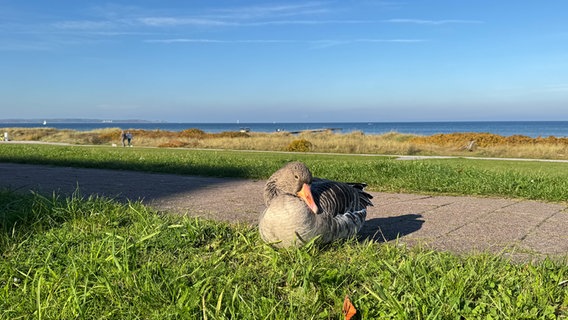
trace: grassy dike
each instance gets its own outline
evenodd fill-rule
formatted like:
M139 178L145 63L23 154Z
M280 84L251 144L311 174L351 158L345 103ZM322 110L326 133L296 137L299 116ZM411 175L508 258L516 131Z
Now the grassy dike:
M568 278L568 265L560 261L547 260L531 263L514 263L493 255L459 255L391 244L348 241L321 248L311 245L298 249L275 250L261 241L255 228L158 213L139 203L119 203L105 198L76 195L67 198L0 190L0 319L13 319L342 319L341 308L344 296L348 293L363 319L548 319L565 318L568 314L568 298L565 283ZM490 161L459 159L400 161L387 157L374 157L172 149L0 144L0 162L14 162L261 179L266 178L286 161L301 160L307 162L316 175L335 179L367 182L376 191L469 194L528 198L564 202L568 189L566 163Z

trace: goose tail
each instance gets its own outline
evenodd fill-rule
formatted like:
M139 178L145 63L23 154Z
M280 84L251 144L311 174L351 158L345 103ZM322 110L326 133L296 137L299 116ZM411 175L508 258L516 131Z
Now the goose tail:
M367 187L367 183L346 183L353 188L358 192L359 198L361 202L365 207L368 206L373 206L372 200L373 198L374 197L363 189Z

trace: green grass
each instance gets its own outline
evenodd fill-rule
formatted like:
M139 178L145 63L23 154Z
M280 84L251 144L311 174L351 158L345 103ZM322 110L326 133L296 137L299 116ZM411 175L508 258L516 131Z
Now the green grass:
M311 244L299 249L276 250L262 242L254 228L158 213L138 203L119 203L103 198L84 198L79 194L66 198L0 191L0 319L342 319L341 310L344 295L348 294L363 319L553 319L567 316L568 296L562 281L568 279L568 265L548 260L532 264L518 264L490 255L459 256L416 248L410 249L392 244L348 241L321 248Z
M223 177L237 177L253 179L265 179L284 163L293 160L300 160L306 162L316 176L345 181L360 181L368 183L370 189L375 191L490 196L532 199L550 201L565 201L568 193L568 163L535 162L463 159L439 159L412 161L400 161L390 157L343 155L324 155L320 154L226 151L174 149L138 148L121 148L82 146L66 146L14 144L0 144L0 162L12 162L102 168Z

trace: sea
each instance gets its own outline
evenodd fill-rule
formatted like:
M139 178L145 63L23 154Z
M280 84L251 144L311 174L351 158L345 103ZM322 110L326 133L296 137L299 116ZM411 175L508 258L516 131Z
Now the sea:
M292 132L298 132L306 130L319 130L330 129L337 133L349 133L357 131L367 134L381 134L393 132L422 135L428 135L463 132L491 133L504 136L521 135L532 137L568 137L568 121L474 121L452 122L333 122L271 123L179 123L161 122L114 122L102 121L100 122L63 122L31 123L27 122L13 123L0 123L0 132L3 128L24 127L28 128L37 127L46 127L60 129L68 129L80 131L87 131L104 128L120 128L125 130L132 129L178 131L194 128L213 133L228 131L275 132L283 131Z

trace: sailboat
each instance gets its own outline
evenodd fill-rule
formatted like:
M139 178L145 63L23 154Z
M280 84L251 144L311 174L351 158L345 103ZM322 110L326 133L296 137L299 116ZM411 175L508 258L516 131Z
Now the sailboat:
M45 119L43 122L43 125L46 125L47 123L47 121Z

